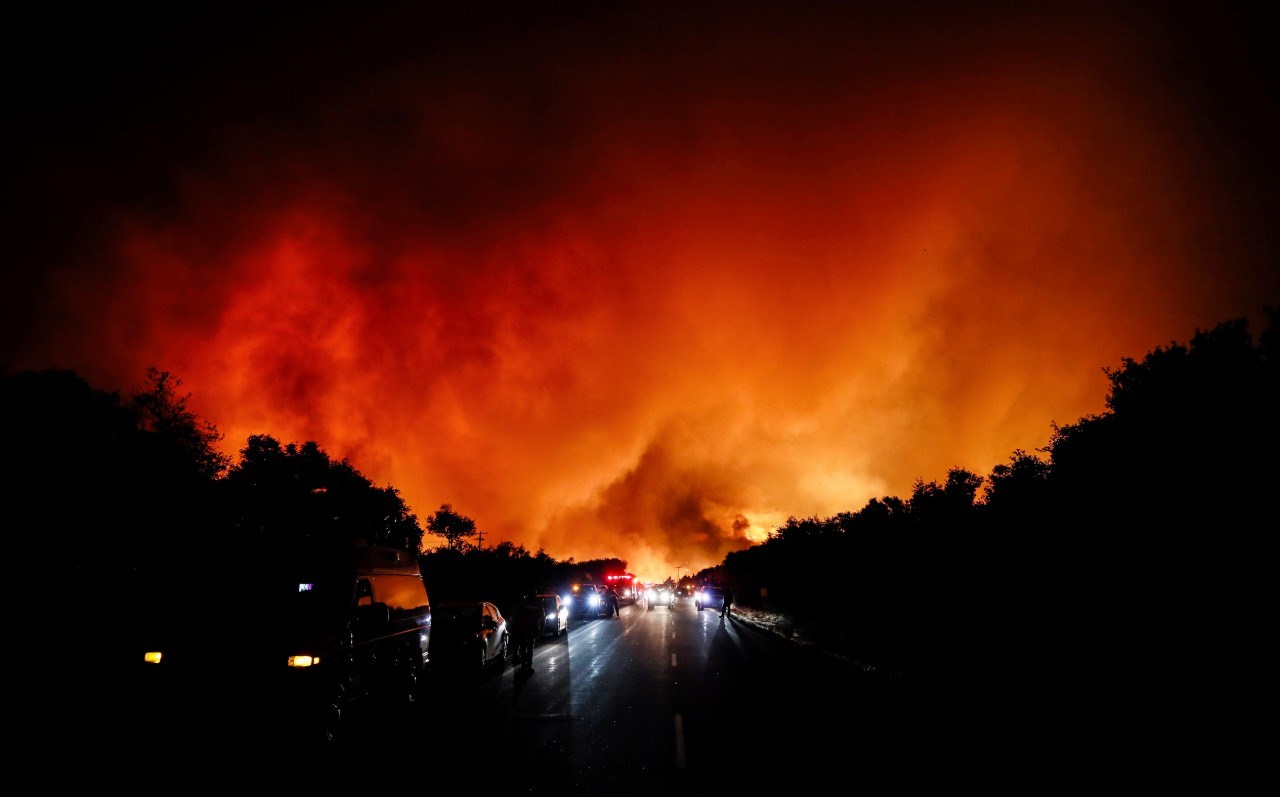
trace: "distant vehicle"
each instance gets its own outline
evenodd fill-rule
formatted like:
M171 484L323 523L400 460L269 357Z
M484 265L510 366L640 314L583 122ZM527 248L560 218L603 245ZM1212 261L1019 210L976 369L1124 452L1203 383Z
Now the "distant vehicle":
M648 609L651 610L657 606L666 606L669 610L674 607L675 596L672 589L662 584L657 584L646 591L646 600L648 605Z
M705 608L716 610L722 610L724 606L724 592L721 588L713 586L707 586L699 589L695 594L695 607L699 611Z
M568 631L569 611L562 598L556 594L539 594L535 596L540 602L542 606L544 619L541 636L558 636Z
M501 663L506 661L509 636L506 620L495 604L484 601L454 601L434 606L434 626L431 637L430 653L433 669L476 669L484 673L494 661Z
M580 617L598 617L604 615L607 611L612 614L612 607L608 605L604 592L604 588L592 583L573 584L570 593L566 598L571 616Z
M621 601L628 602L638 600L641 596L643 587L633 574L625 573L626 574L611 575L606 577L609 586L617 595Z
M360 544L240 552L219 562L222 578L237 585L233 601L223 591L192 589L192 573L176 567L162 579L139 584L136 637L139 684L133 694L135 709L149 718L144 724L162 736L176 732L173 725L197 721L193 706L217 706L251 713L244 725L286 743L333 743L342 739L353 709L376 700L409 705L417 701L431 643L432 611L415 554L400 549Z

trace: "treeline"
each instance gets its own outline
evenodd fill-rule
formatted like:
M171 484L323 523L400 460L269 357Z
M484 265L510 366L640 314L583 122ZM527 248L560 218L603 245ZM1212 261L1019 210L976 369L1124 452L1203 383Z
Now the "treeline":
M542 550L530 553L524 546L504 541L492 547L465 546L439 548L423 553L420 559L424 577L433 600L488 600L497 604L505 614L511 614L523 595L554 592L565 595L574 583L603 583L606 575L625 573L627 561L614 558L577 561L573 558L559 561Z
M766 543L730 554L709 576L725 580L739 604L779 609L794 619L797 631L867 663L931 680L954 690L1070 723L1097 716L1099 735L1223 726L1236 705L1271 706L1267 672L1280 469L1280 368L1277 364L1277 313L1267 309L1267 326L1254 342L1245 320L1229 321L1109 370L1105 412L1054 428L1049 444L1037 453L1017 451L985 477L956 467L941 481L917 481L908 497L887 496L830 517L790 518ZM229 605L253 606L228 569L266 547L324 545L353 538L420 551L425 528L393 487L376 487L347 460L334 460L315 442L283 444L268 435L250 436L235 462L219 452L220 432L190 411L177 378L152 370L145 390L131 396L96 389L71 371L0 372L0 437L10 573L38 608L19 619L49 633L62 618L94 618L88 639L79 619L58 639L70 662L114 635L114 621L128 617L140 576L162 576L174 592L221 592ZM519 593L552 589L626 569L624 561L563 562L509 543L483 548L470 543L475 525L445 504L426 521L427 530L449 543L419 558L434 600L481 597L508 604Z
M574 583L595 583L604 581L608 575L626 572L627 560L612 558L577 561L572 557L566 561L556 560L541 549L532 553L523 546L506 540L487 548L479 543L481 533L473 519L454 510L452 504L444 503L427 521L427 531L442 538L446 545L419 555L423 573L431 591L437 599L456 600L487 600L497 603L504 612L512 611L523 595L555 592L566 594Z
M1049 444L1037 454L1019 450L985 477L956 467L941 482L917 480L909 496L875 498L860 509L829 517L791 518L763 544L730 554L708 576L725 580L739 603L781 610L794 619L796 631L862 661L937 681L961 693L1088 725L1098 737L1142 732L1220 734L1238 706L1270 704L1265 651L1273 618L1274 547L1280 494L1280 361L1277 356L1277 313L1267 309L1268 325L1254 344L1245 320L1232 320L1106 370L1110 383L1104 412L1053 428Z
M347 460L335 461L314 442L284 445L268 435L250 436L235 463L219 451L220 432L187 408L188 395L178 393L181 382L166 372L150 370L146 389L132 397L94 388L70 370L0 373L0 442L9 468L7 509L22 522L11 527L11 538L30 554L56 558L71 583L82 585L103 596L140 572L184 570L210 576L203 562L232 555L247 561L262 546L325 545L352 538L417 550L424 532L395 489L375 486Z
M425 534L437 535L448 545L423 553L424 527L393 486L376 486L347 459L335 460L315 441L285 444L266 434L250 436L234 460L221 452L222 434L191 411L179 379L155 368L148 372L146 387L134 396L97 389L70 370L0 372L0 454L8 466L4 481L11 563L57 563L57 597L66 613L87 607L140 607L152 592L164 591L166 601L185 594L219 597L222 605L252 610L254 598L237 576L283 551L320 548L357 541L394 546L417 553L433 600L488 599L506 608L523 593L556 589L626 569L624 560L561 561L507 542L486 548L472 542L478 534L474 521L445 504L427 518ZM130 616L114 611L99 632L104 638L118 634ZM37 580L32 592L44 593Z

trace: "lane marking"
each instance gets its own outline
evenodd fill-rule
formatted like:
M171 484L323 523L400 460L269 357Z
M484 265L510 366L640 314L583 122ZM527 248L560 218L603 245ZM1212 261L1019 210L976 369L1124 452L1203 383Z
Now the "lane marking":
M686 767L686 762L683 726L683 719L681 714L677 713L674 717L676 756L676 766L678 770L684 770Z
M675 653L671 653L671 667L677 667L677 656Z

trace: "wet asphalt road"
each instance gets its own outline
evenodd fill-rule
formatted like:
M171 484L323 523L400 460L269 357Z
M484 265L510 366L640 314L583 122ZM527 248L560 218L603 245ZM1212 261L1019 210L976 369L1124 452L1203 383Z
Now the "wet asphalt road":
M247 714L233 706L191 706L209 716L207 734L168 745L130 745L127 733L91 734L80 750L100 750L93 778L128 783L190 783L228 777L258 785L357 784L361 790L398 790L406 784L414 794L701 795L796 793L876 784L1003 783L1038 788L1071 780L1071 757L1058 740L1039 740L1037 729L1012 727L1001 718L983 717L912 685L788 643L713 611L696 611L690 599L679 599L673 608L624 605L620 617L572 620L568 634L538 642L531 674L502 662L485 673L432 677L416 707L356 715L348 742L336 751L293 750L264 741L234 719Z
M436 763L446 781L494 784L501 791L571 795L679 794L683 795L758 794L775 784L798 790L825 790L840 782L936 780L954 771L1004 778L1031 765L1017 739L937 696L789 643L716 612L696 610L691 599L679 599L674 608L647 608L642 602L622 608L620 617L574 620L567 635L538 643L531 674L507 664L463 685L452 679L434 682L411 724L422 731L424 744L443 738L451 740L447 760Z

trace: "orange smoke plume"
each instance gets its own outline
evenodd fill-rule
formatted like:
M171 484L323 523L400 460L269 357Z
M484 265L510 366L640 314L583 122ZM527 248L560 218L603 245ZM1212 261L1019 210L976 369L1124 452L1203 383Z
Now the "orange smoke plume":
M169 204L115 206L35 294L47 314L11 353L15 363L64 363L109 386L135 386L151 364L178 375L233 452L253 433L317 442L379 483L395 485L422 519L446 501L475 519L490 540L508 539L565 558L623 557L645 579L713 565L792 516L831 515L963 466L984 474L1015 450L1045 445L1053 423L1102 409L1106 366L1229 317L1253 314L1277 294L1274 233L1258 232L1259 192L1220 161L1223 131L1202 122L1208 88L1190 99L1173 85L1171 49L1187 42L1184 28L1161 34L1107 5L1086 20L1030 14L918 20L865 12L701 16L702 27L636 16L590 28L571 19L479 37L302 87L289 110L250 108L225 125L202 128L191 155L170 164ZM204 86L220 109L240 84Z

